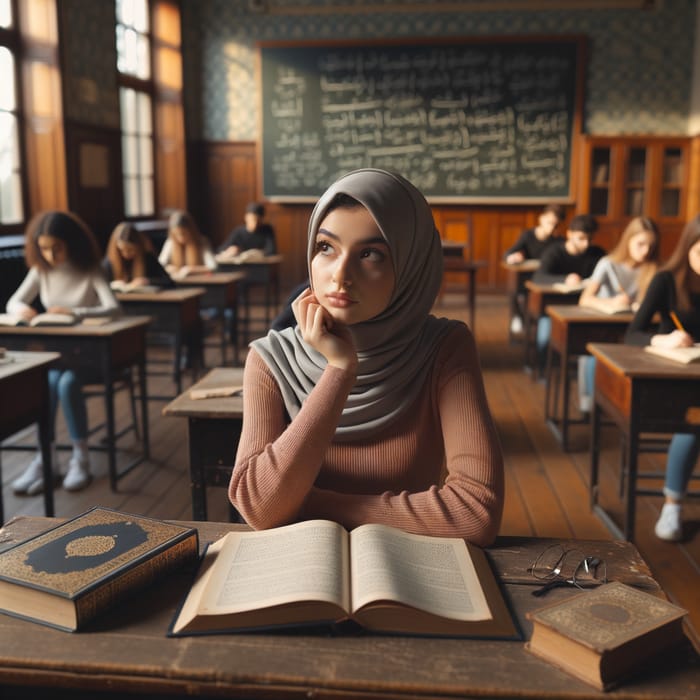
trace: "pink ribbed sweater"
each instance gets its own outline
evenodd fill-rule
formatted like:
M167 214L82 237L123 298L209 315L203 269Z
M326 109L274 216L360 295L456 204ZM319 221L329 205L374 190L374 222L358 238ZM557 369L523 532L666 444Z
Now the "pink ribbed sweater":
M289 425L280 392L273 375L254 349L249 352L245 367L243 428L229 490L230 500L251 526L260 530L314 517L335 520L349 529L368 522L382 523L420 534L462 537L483 546L493 542L499 527L504 498L503 461L497 434L488 408L474 339L467 327L462 324L444 338L424 390L413 407L383 433L361 442L335 442L334 431L355 377L329 365L294 420Z

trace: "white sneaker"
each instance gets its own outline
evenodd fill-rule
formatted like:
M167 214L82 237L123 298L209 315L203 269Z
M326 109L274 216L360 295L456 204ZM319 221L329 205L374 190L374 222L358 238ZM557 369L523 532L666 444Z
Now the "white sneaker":
M18 495L32 495L39 493L43 490L43 463L41 454L36 454L24 472L11 483L11 487L14 493Z
M660 516L655 526L655 533L657 537L663 540L674 542L679 541L682 537L681 505L678 503L664 503Z
M522 319L518 316L513 316L510 323L510 334L517 335L523 332L523 324Z
M591 395L584 394L579 396L579 409L581 413L586 414L591 412L593 403Z
M78 491L83 489L89 485L92 479L89 469L89 461L80 459L72 456L69 462L68 470L63 480L63 488L69 491Z

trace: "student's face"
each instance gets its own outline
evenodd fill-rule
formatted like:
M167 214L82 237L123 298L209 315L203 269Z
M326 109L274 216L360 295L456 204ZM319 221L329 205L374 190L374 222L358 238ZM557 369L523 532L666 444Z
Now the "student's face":
M546 238L550 237L554 232L559 222L558 217L552 212L544 212L539 217L538 222L541 235Z
M48 264L52 267L59 265L67 261L68 257L67 247L64 241L56 237L48 235L40 235L37 240L38 247L41 255Z
M335 320L346 325L350 325L368 320L380 314L389 304L395 286L395 275L389 248L372 216L364 207L334 209L322 220L316 238L315 252L311 262L311 275L314 292L319 302Z
M255 231L259 223L260 219L255 213L251 212L246 212L244 216L244 220L245 226L247 231L251 232Z
M586 251L590 244L590 236L581 231L573 231L569 230L567 233L567 242L566 246L570 254L575 255L581 255Z
M651 251L654 244L654 234L647 232L640 232L629 238L628 249L628 254L633 263L637 264L641 264L648 260Z
M180 245L184 245L188 242L189 238L188 232L183 226L178 226L171 229L171 234L174 240Z
M117 242L117 247L123 259L128 260L133 260L136 256L138 251L135 244L124 241Z
M689 249L688 256L689 265L692 270L696 275L700 276L700 239Z

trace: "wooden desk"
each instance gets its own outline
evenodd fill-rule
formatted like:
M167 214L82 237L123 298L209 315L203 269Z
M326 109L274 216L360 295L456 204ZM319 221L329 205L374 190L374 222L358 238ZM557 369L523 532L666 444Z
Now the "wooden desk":
M234 363L238 365L238 314L237 305L238 295L237 290L239 282L246 278L246 272L216 272L192 275L176 282L177 286L182 288L201 287L206 291L200 301L201 308L216 308L221 321L221 342L222 364L226 365L227 361L226 354L229 336L234 344Z
M691 432L695 429L687 420L687 409L697 405L700 394L700 364L684 365L649 354L643 348L627 345L590 343L586 348L596 358L595 391L592 419L590 479L590 504L612 531L633 541L634 533L638 471L638 455L642 433L672 434L680 431ZM621 529L599 504L598 464L600 448L600 428L602 411L611 418L624 435L623 472L626 476L623 496L624 520Z
M130 314L148 315L152 317L150 331L174 337L174 352L173 375L178 395L182 390L182 370L181 366L183 342L188 336L195 337L200 330L200 303L206 289L198 286L162 290L155 292L147 292L117 293L116 296L126 312ZM196 369L202 363L202 358L196 357L190 359ZM152 399L160 399L164 397L153 396Z
M56 363L57 368L69 368L97 376L105 388L105 408L107 435L106 450L108 454L109 477L112 490L116 490L118 480L150 456L148 424L146 374L146 334L151 318L144 316L120 318L101 325L78 324L73 326L14 327L0 327L0 344L14 351L48 351L60 353L60 358ZM141 406L143 455L130 463L121 471L117 473L114 398L114 382L119 379L123 372L137 367Z
M246 278L241 284L239 288L242 293L243 301L245 327L244 334L244 341L246 345L250 337L250 296L249 292L251 286L264 286L265 324L265 332L269 329L272 319L272 311L277 309L279 305L279 270L284 257L280 253L263 257L259 260L251 260L241 263L233 263L217 255L217 262L220 269L227 271L242 271L246 274Z
M218 635L167 639L166 632L178 604L191 584L190 573L171 575L165 585L157 584L100 617L87 632L70 634L0 614L0 680L2 697L45 698L49 690L65 693L60 698L73 698L71 691L81 690L94 698L101 689L122 697L132 694L145 698L157 693L179 696L283 699L296 698L435 699L476 697L599 699L602 694L527 652L522 641L428 638L363 634L328 634L303 631L284 633ZM527 568L552 540L529 538L500 538L487 552L526 639L532 631L525 612L572 595L576 589L558 588L541 600L529 594L534 587ZM696 699L700 678L699 659L689 644L655 663L605 697ZM606 560L609 577L655 589L655 582L633 545L624 542L602 541L564 543ZM51 518L17 518L1 531L4 548L57 522ZM201 546L240 526L226 523L194 523L199 530Z
M577 305L580 295L580 291L572 292L565 292L555 289L553 285L546 285L537 283L532 280L527 280L524 285L527 290L527 302L524 322L525 340L525 368L531 371L534 379L538 377L538 368L536 344L536 332L538 319L545 314L545 308L550 305Z
M460 256L448 255L443 255L443 274L449 274L453 273L465 275L465 290L468 297L471 331L475 332L476 290L476 274L479 270L488 266L488 262L484 260L467 260Z
M587 421L570 419L570 393L571 363L586 353L587 342L600 342L619 343L623 341L627 327L634 317L632 312L609 315L576 305L548 305L545 310L551 320L551 332L545 374L545 419L566 452L569 448L568 431L570 425ZM561 397L561 415L559 415L559 401Z
M530 280L540 265L539 259L527 259L520 263L508 263L502 259L499 266L507 272L507 288L510 300L510 312L511 318L518 316L524 320L526 311L527 299L527 289L524 283ZM514 339L509 326L509 341ZM522 304L519 298L522 294L523 297Z
M187 417L190 459L191 493L193 520L207 521L206 486L228 487L242 426L243 410L243 400L240 394L228 397L192 400L189 389L163 408L163 416ZM194 385L193 389L238 385L242 386L244 370L237 368L215 368ZM232 520L238 520L237 514L231 505Z
M44 484L52 483L52 466L51 462L48 370L61 356L56 352L7 352L4 358L0 358L0 442L28 426L37 423L39 430L39 441L43 464ZM54 516L53 488L44 488L44 511L47 516ZM2 482L0 478L0 524L4 522L4 515L2 495Z

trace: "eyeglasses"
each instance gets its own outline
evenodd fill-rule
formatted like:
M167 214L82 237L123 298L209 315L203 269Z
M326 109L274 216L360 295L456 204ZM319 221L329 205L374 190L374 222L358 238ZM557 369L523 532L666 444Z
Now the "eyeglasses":
M544 595L553 588L563 586L572 586L581 589L597 586L607 582L607 566L605 561L595 556L587 556L577 549L567 549L560 544L555 544L547 547L537 557L528 570L536 580L542 581L543 585L532 591L532 595L540 597Z

